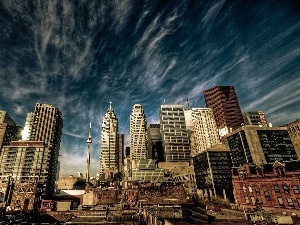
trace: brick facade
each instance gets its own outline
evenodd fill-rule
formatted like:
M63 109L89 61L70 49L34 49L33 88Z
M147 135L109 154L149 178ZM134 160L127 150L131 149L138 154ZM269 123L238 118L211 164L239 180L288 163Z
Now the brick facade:
M235 201L239 209L245 208L246 210L255 208L255 201L261 201L264 209L277 211L278 212L296 212L300 210L300 161L296 161L281 163L276 161L274 164L267 164L263 166L249 166L248 164L233 169L233 175L232 180L234 188Z

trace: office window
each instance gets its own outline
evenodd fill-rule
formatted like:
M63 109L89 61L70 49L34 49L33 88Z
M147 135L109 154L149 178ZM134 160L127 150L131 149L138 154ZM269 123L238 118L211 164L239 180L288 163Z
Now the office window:
M274 186L275 192L276 193L280 193L280 188L276 185Z

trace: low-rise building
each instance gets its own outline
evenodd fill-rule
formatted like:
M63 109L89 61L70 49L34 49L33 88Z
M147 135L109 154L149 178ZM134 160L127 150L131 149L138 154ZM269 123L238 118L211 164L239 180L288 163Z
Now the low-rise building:
M255 209L255 202L262 202L263 209L268 210L272 210L276 212L287 212L299 214L300 206L300 161L280 162L276 161L275 163L258 166L250 166L248 163L243 166L233 168L232 175L232 179L234 190L236 204L239 209Z

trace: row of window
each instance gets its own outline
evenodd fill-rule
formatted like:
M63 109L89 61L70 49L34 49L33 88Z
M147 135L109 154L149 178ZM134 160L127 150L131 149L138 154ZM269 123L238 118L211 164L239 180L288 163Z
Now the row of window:
M284 193L288 194L290 193L290 189L287 185L283 185L281 190L280 187L278 185L274 185L275 194L276 193L281 193L281 191L282 189ZM300 192L299 188L297 187L299 186L294 185L293 184L292 189L295 194L299 194ZM248 192L253 192L253 188L250 186L249 185L247 189L243 184L242 188L244 192L246 192L248 188ZM254 191L255 189L256 194L260 194L260 188L259 190L258 186L254 186Z

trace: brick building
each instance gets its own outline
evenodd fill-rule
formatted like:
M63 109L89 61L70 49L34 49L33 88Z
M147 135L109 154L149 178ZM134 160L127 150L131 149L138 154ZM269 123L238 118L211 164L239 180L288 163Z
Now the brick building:
M295 213L299 214L300 206L300 160L296 161L292 161L283 163L277 161L272 164L265 164L261 166L250 166L248 163L243 166L233 168L232 175L232 179L235 197L235 201L239 209L254 209L256 201L261 201L262 205L265 210L272 210L276 212L280 212Z

